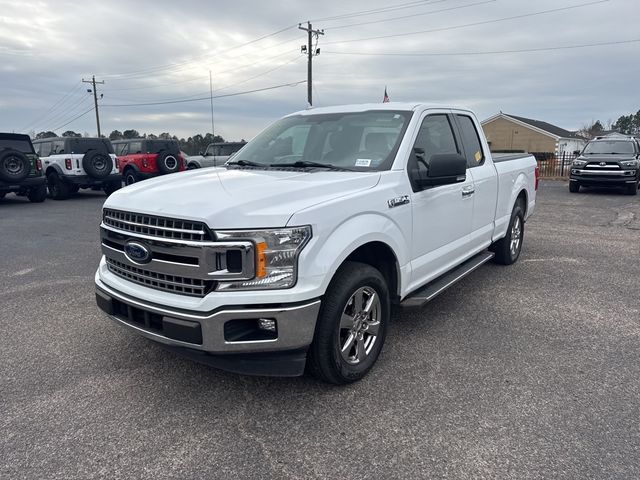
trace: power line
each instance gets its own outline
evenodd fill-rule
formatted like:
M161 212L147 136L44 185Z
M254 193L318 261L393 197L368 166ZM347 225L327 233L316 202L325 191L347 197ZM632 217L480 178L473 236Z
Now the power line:
M272 37L289 30L295 28L297 24L291 25L239 45L233 46L218 52L209 52L193 57L189 60L167 64L161 66L151 67L135 71L113 74L104 74L101 76L110 78L119 77L134 77L141 74L145 75L151 72L154 72L171 69L192 63L197 59L212 55L218 55L253 44L262 40Z
M198 98L180 100L166 101L143 103L121 104L106 104L101 106L106 107L122 107L145 106L161 105L170 104L185 103L197 101L210 100L210 98L223 98L271 90L284 87L296 86L303 83L306 83L306 79L301 81L283 84L267 87L245 91L228 94L209 96Z
M47 124L53 124L57 123L69 115L75 113L82 104L87 102L88 97L84 96L77 98L75 102L63 110L56 113L47 120L43 119L35 124L37 126L41 126ZM42 126L38 128L43 128Z
M91 108L80 114L59 127L52 129L54 132L61 129L65 127L76 120L84 116L96 108L92 106Z
M370 40L390 38L437 32L464 28L483 25L505 21L524 18L574 9L608 2L611 0L598 0L576 5L518 15L496 19L459 25L444 27L433 29L378 36L337 41L327 42L324 44L339 44L366 41Z
M409 18L413 18L419 16L431 15L432 14L461 9L484 4L495 2L497 0L486 0L482 1L465 5L452 7L420 13L410 14L412 15L406 15L378 20L356 23L349 24L326 28L326 30L333 30L358 26L374 24L397 20Z
M382 52L378 53L362 52L347 52L327 51L325 53L343 55L370 56L403 56L407 57L438 56L462 56L483 55L523 53L549 51L569 49L573 49L624 44L640 42L640 39L633 39L631 40L625 40L586 44L564 46L546 47L535 48L492 51L460 52L431 52L427 53L421 52Z
M79 80L68 92L51 105L47 111L36 119L28 123L25 127L20 129L20 131L25 131L39 124L42 119L45 118L58 107L65 103L66 99L73 93L77 90L81 83Z
M405 9L419 7L447 1L448 0L435 0L431 1L427 0L422 0L420 1L415 1L367 10L360 11L328 17L312 19L311 22L323 22L355 17L372 15Z

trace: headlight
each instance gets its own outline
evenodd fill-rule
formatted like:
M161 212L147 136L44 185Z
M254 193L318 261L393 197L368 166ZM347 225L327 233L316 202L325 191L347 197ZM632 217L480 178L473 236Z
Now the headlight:
M310 225L300 227L264 230L238 231L216 231L215 235L222 240L248 240L254 243L256 255L255 262L255 277L250 280L246 280L230 282L222 282L218 284L217 290L247 290L270 289L281 289L293 287L297 280L297 262L300 252L308 242L312 235L312 231Z
M631 160L627 161L622 161L620 162L622 166L627 167L634 168L638 167L638 160Z
M577 159L572 162L572 164L573 166L578 167L582 167L586 165L587 163L587 161L585 160L579 160Z

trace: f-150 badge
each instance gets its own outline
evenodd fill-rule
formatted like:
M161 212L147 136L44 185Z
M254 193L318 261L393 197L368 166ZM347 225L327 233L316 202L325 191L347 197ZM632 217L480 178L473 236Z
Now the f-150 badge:
M410 200L408 195L402 195L404 196L399 196L388 200L387 203L389 208L393 208L402 205L410 203Z

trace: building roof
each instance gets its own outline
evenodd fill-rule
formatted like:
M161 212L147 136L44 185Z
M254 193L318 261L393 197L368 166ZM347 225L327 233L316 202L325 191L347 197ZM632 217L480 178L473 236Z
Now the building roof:
M566 130L562 128L546 122L542 121L500 112L500 113L489 118L482 122L483 125L500 117L511 119L543 131L557 138L570 138L584 140L584 138L574 132Z

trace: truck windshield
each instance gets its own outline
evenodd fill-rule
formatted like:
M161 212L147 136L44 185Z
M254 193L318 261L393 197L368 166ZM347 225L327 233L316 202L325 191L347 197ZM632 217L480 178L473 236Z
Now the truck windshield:
M588 144L585 148L583 153L584 155L603 154L634 154L634 147L632 141L596 141Z
M280 166L307 168L334 167L347 170L370 171L386 170L390 168L404 133L412 115L411 111L371 110L362 112L302 115L286 117L276 122L251 141L245 147L228 165L234 164L276 168Z

